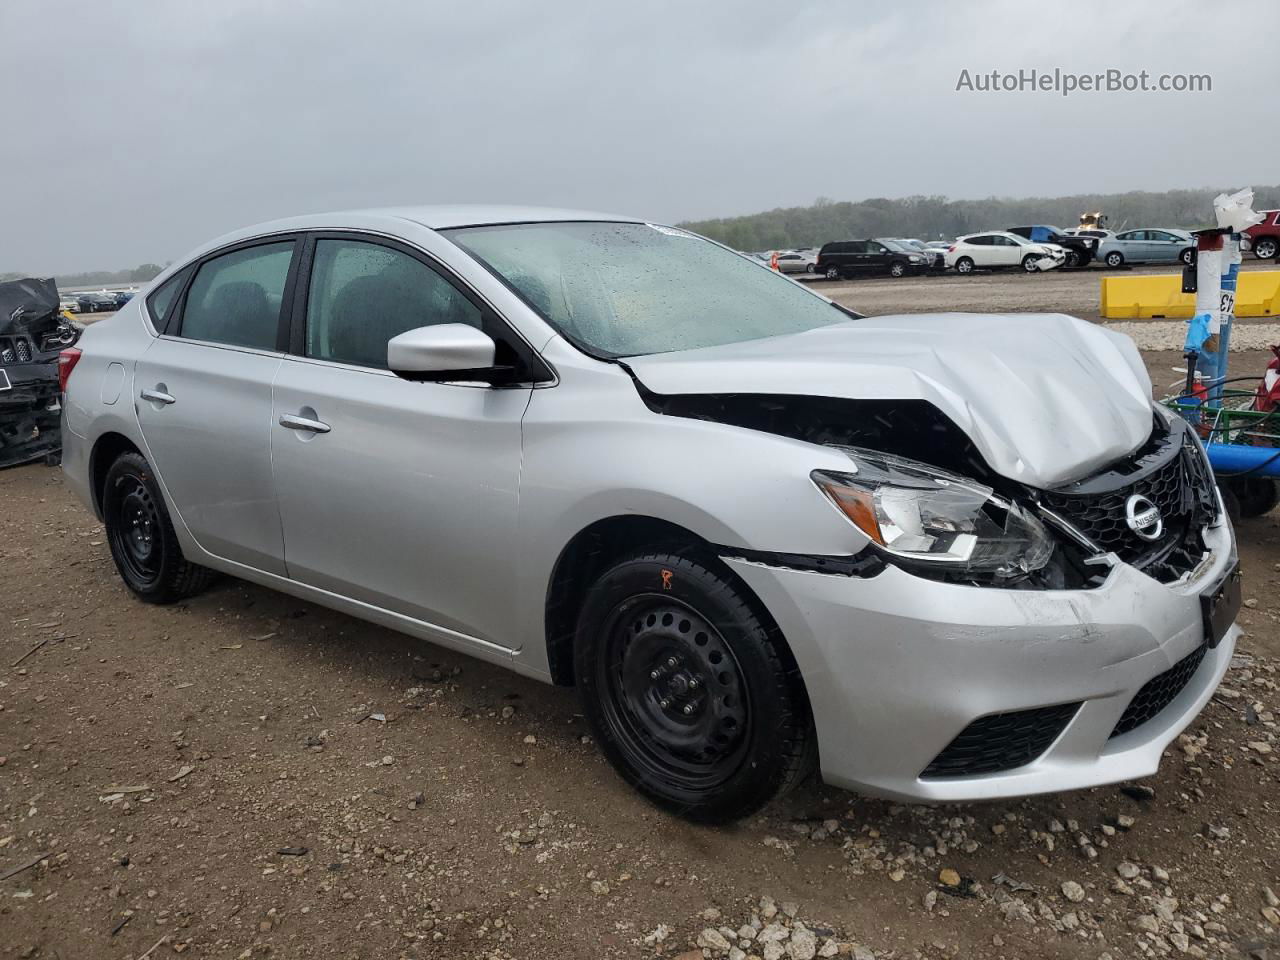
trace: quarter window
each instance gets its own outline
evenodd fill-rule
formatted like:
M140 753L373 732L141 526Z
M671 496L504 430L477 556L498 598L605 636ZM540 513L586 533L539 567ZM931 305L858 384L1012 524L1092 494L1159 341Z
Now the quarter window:
M386 369L387 342L397 335L422 326L451 323L482 327L482 312L448 281L417 259L387 246L354 240L321 239L316 242L307 307L306 355L323 360Z
M169 320L176 302L177 296L191 272L189 267L180 271L167 280L150 295L147 300L148 307L156 330L163 332Z
M291 241L263 244L221 255L201 265L189 289L182 315L180 336L186 338L266 350L277 350L280 312L295 243Z

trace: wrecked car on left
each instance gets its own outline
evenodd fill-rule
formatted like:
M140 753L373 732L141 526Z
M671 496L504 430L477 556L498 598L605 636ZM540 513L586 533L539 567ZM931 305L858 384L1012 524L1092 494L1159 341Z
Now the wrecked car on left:
M54 280L30 278L0 283L0 468L42 459L56 460L61 451L59 364L59 351L75 345L82 329L61 314L59 294Z

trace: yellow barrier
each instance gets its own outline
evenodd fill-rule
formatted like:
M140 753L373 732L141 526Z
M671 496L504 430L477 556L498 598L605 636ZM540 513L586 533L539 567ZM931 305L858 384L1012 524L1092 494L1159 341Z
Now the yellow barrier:
M1184 318L1193 316L1195 295L1181 293L1181 275L1148 275L1144 276L1108 276L1101 279L1101 316L1105 318ZM1234 313L1239 317L1266 317L1280 314L1280 271L1247 271L1239 274Z

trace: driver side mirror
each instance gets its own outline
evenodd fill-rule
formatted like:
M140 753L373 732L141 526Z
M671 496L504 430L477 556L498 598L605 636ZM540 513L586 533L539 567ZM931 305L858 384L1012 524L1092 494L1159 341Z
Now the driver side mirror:
M387 346L387 365L392 372L406 380L438 382L442 381L475 380L493 383L500 375L511 373L510 369L495 366L495 341L485 333L467 324L452 323L419 327L400 334L389 340Z

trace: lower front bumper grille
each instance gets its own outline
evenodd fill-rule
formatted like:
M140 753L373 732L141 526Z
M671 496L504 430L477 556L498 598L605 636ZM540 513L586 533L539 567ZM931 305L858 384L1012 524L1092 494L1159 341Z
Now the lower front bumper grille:
M920 779L936 779L966 777L1012 770L1032 762L1047 750L1071 721L1082 704L1077 702L989 715L971 722L923 771Z
M1128 706L1110 735L1111 738L1127 733L1153 719L1169 705L1183 690L1197 671L1206 654L1206 647L1202 645L1166 671L1149 680L1138 692Z

